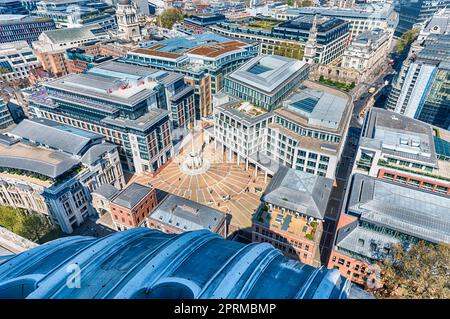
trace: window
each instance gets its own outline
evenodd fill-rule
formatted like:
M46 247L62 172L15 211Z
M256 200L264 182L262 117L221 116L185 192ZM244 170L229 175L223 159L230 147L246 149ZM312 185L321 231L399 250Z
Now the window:
M347 268L350 267L350 261L348 261L347 260L346 265Z
M339 258L338 260L338 264L343 265L345 261L343 260L345 259Z

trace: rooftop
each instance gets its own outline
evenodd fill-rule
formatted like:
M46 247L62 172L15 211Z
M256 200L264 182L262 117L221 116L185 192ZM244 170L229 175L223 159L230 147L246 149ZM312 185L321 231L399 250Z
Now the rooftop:
M53 299L90 299L95 298L104 299L163 298L206 299L217 298L232 299L236 298L253 299L271 298L290 299L296 298L317 299L356 298L371 298L369 294L354 286L348 279L340 276L338 270L329 270L324 267L316 268L285 257L281 252L268 243L255 243L248 245L223 239L218 235L206 230L188 232L178 235L168 234L140 227L99 238L75 236L61 238L18 255L6 257L6 262L0 263L0 285L24 278L34 278L35 282L30 290L9 289L3 291L4 296L10 298ZM83 272L81 289L73 289L66 285L66 276L60 276L70 264L78 264ZM164 278L163 282L158 280Z
M39 17L30 16L26 15L20 15L4 14L0 14L0 25L7 25L23 23L47 22L52 22L53 20L49 18Z
M37 118L33 119L25 119L19 123L16 127L11 130L8 134L41 144L64 152L73 155L83 155L87 148L96 143L100 143L103 138L101 135L64 125L57 122L41 118Z
M205 229L212 231L215 231L220 225L225 217L225 214L217 210L190 200L171 194L166 193L164 198L154 210L151 214L150 217L167 225L181 230L182 231L189 231Z
M385 153L408 159L419 161L435 167L438 166L433 136L432 126L426 123L393 112L378 108L373 108L368 114L360 142L360 146L373 148L382 150Z
M223 43L229 42L244 43L239 41L233 41L228 38L222 36L217 34L211 33L204 33L202 34L197 34L184 37L180 37L172 38L157 42L156 44L153 43L148 45L144 44L144 48L145 47L151 50L173 54L180 56L184 54L187 51L191 49L203 46L208 46L217 45Z
M42 147L26 144L22 142L18 142L11 145L7 145L0 143L0 167L10 169L21 170L42 175L52 179L54 179L70 170L75 166L79 164L79 161L69 155Z
M352 8L321 7L290 8L284 11L287 14L299 15L304 14L320 14L325 16L354 17L364 17L379 18L388 19L394 9L392 5L388 3L371 3L369 4L359 4Z
M319 219L323 219L331 192L333 183L331 179L300 171L282 166L280 167L271 180L261 198L264 202L288 209L295 212Z
M384 227L428 241L436 243L441 242L450 243L450 197L432 192L359 174L355 174L352 183L347 210L349 214L358 216L360 220L373 224Z
M296 75L303 69L308 67L305 62L276 55L261 55L252 59L230 74L226 75L230 79L239 82L246 86L250 86L267 94L276 94L274 93L282 88L283 84Z
M111 200L119 191L117 188L110 184L101 184L93 193L93 194L97 194L103 197L108 200ZM104 214L107 215L112 215L110 214Z
M377 45L381 40L387 39L387 32L380 28L374 28L374 29L363 32L360 34L354 39L353 38L352 44L360 44L362 45L373 44Z
M153 188L140 184L134 182L119 192L118 195L113 198L112 203L130 209L132 209L151 192L152 192Z
M77 28L70 28L60 29L45 31L43 33L51 42L55 44L73 41L78 40L76 41L97 37L101 35L106 36L107 34L99 25L93 24L95 25L89 25Z
M92 96L107 102L106 104L95 103L92 100L93 105L88 104L87 101L81 101L85 107L91 107L103 110L113 114L116 110L109 102L114 102L129 105L133 105L147 98L154 93L154 88L158 83L171 76L173 73L136 65L110 60L99 65L91 69L85 73L77 74L72 74L58 78L45 84L46 87L75 93L78 95L83 95Z
M295 93L283 103L285 107L284 110L295 113L306 119L309 125L322 127L334 130L338 130L343 121L343 117L347 110L350 98L334 94L330 90L326 90L325 87L318 88L307 87Z

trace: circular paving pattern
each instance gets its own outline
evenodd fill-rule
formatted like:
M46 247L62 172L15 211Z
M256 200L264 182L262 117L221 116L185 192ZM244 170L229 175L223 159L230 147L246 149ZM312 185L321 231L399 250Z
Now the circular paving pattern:
M208 169L198 174L191 174L183 170L183 164L190 151L185 149L184 154L180 154L159 173L155 177L143 176L134 176L132 181L143 183L150 183L154 187L165 191L200 203L222 211L231 214L231 225L239 229L247 228L251 227L251 223L252 215L256 210L259 205L260 201L261 192L256 190L255 187L264 190L270 180L268 177L265 184L264 176L258 175L255 179L254 168L250 166L248 171L245 170L245 163L241 162L238 166L235 158L230 162L227 157L228 153L222 154L219 147L215 150L213 142L204 146L204 161L208 161L209 165Z

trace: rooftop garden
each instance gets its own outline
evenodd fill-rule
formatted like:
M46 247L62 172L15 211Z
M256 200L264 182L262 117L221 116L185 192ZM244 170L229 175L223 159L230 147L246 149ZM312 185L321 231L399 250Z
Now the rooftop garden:
M2 173L28 177L36 179L44 182L48 182L50 184L57 185L62 183L81 172L85 168L80 164L75 166L71 169L62 174L55 179L49 177L35 172L19 169L4 167L0 167L0 172Z
M244 26L248 28L255 29L263 30L267 31L271 31L274 27L280 23L280 21L268 20L255 20L250 22L245 25Z
M245 103L239 103L232 105L233 108L241 112L254 117L261 115L266 113L266 111L254 105L247 102L243 102Z
M330 86L342 91L348 92L352 90L355 86L355 82L353 82L349 84L332 80L326 79L322 76L321 75L318 81L319 83Z

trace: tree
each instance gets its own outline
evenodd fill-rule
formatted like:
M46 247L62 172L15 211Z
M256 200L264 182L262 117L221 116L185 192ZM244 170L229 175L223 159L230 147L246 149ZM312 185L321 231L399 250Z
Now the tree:
M299 45L288 43L284 43L284 44L277 46L274 50L274 54L282 56L300 60L303 58L303 54L304 54L303 50Z
M2 206L0 208L0 225L4 227L13 232L18 233L22 231L23 229L23 211L12 207L8 207Z
M379 298L412 298L416 299L427 298L450 298L450 282L449 278L450 270L450 245L444 244L434 245L422 241L412 246L407 252L400 245L394 246L391 254L391 258L387 258L380 264L381 272L382 288L375 290L374 293Z
M22 233L21 235L26 238L32 241L37 242L41 242L41 239L51 231L53 227L44 216L37 214L27 214L25 216Z
M0 225L22 237L23 237L35 242L40 243L44 237L49 237L49 239L54 239L48 236L50 233L55 231L54 227L50 223L44 216L36 213L26 213L24 210L11 207L0 206ZM57 235L59 232L55 232Z
M169 8L169 9L164 10L160 16L158 16L158 25L164 28L171 29L175 23L183 20L183 15L181 11L177 9L173 8Z
M397 54L401 54L405 52L406 50L411 44L413 42L417 39L419 33L419 29L415 28L407 31L402 36L396 43L395 47L395 51Z

